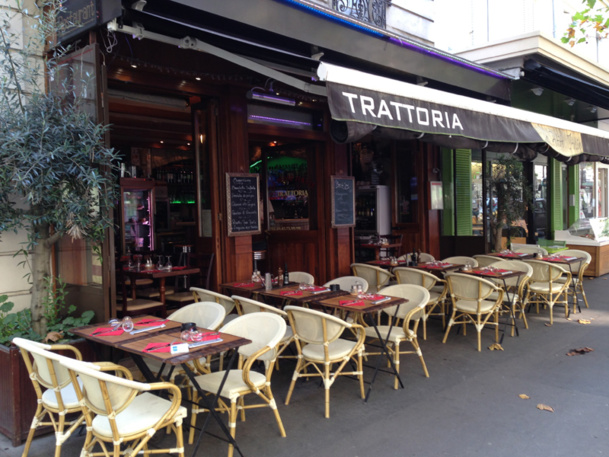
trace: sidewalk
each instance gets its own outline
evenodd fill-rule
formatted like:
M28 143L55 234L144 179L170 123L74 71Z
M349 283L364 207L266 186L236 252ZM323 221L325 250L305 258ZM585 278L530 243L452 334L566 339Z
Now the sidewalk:
M441 343L442 334L439 321L428 322L428 340L420 342L431 378L425 378L416 356L403 356L401 366L406 389L395 391L392 376L380 373L367 404L359 399L357 382L340 378L331 388L331 419L324 419L323 388L311 381L297 384L289 407L283 404L292 374L292 361L283 361L273 380L273 389L288 437L280 437L272 415L268 410L249 411L246 422L238 422L236 439L246 457L326 457L461 457L478 455L486 457L542 456L569 457L609 456L609 293L609 274L605 277L584 280L590 307L566 320L562 308L555 308L555 324L549 328L549 313L529 314L529 331L520 326L520 337L504 336L503 351L489 351L493 335L491 330L483 331L483 352L476 352L476 332L469 328L466 336L452 331L445 345ZM226 456L226 444L210 436L204 438L198 456ZM35 438L29 457L46 457L53 454L54 436ZM79 456L84 437L73 437L63 445L62 457ZM20 457L24 446L15 448L0 434L0 455L4 457ZM594 351L582 355L566 356L571 350L590 346ZM554 412L537 409L538 404L550 406ZM579 319L590 320L590 324L578 323ZM191 446L186 446L186 456L190 455ZM527 400L519 398L520 393L529 396ZM153 440L166 439L162 433Z

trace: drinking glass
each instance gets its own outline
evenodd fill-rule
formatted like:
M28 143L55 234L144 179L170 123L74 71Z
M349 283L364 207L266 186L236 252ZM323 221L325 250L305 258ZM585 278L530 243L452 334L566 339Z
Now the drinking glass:
M134 324L130 316L125 316L122 320L121 324L124 331L127 332L131 332L134 328Z
M171 255L167 255L167 261L165 265L165 270L166 268L169 272L170 271L172 270Z

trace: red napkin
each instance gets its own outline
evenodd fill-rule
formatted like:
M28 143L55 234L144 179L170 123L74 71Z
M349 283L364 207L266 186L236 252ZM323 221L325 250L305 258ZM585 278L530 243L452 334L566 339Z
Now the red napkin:
M280 295L285 296L300 296L304 293L303 292L302 290L295 290L293 291L284 291L280 292Z
M97 336L101 337L106 336L118 336L123 334L124 332L125 331L121 328L115 329L112 327L99 327L101 328L97 328L94 332L92 332L91 336Z
M173 266L172 269L175 270L182 270L188 268L185 266Z
M363 300L342 300L338 302L340 306L364 306L365 304Z
M162 319L155 318L151 319L143 319L133 324L136 326L145 327L150 327L159 325L167 323L169 321L166 319Z
M312 292L317 292L330 290L328 288L321 286L315 286L308 289Z
M143 352L149 353L154 352L162 352L169 353L170 349L171 343L166 343L160 342L162 343L150 343L144 348Z
M252 282L248 282L246 283L241 283L235 284L235 287L245 287L249 288L250 287L254 287L258 285L258 283Z

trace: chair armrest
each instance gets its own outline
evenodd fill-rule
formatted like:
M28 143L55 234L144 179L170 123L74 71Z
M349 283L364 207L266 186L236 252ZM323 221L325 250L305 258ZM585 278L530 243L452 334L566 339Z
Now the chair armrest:
M54 352L63 351L71 351L75 359L82 361L82 355L79 349L71 345L65 344L55 344L51 345L50 350Z
M101 372L115 372L115 375L129 380L133 380L133 375L129 369L121 365L116 364L112 362L104 361L99 362L94 362L93 364L99 367Z

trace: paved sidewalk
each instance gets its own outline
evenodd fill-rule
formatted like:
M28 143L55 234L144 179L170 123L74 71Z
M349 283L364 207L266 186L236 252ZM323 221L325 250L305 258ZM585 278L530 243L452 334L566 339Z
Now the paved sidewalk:
M288 437L281 438L269 410L249 411L246 421L237 424L237 440L246 457L326 457L455 457L466 456L503 457L526 456L578 457L609 456L609 277L584 280L590 307L566 320L562 308L555 309L555 324L550 328L548 310L529 314L530 330L520 327L520 337L506 336L503 342L504 351L490 351L493 331L483 331L483 352L476 352L476 332L469 328L466 337L452 330L445 345L441 343L442 334L439 320L428 323L428 338L421 345L431 378L425 378L416 356L402 356L401 368L406 389L393 390L393 377L380 374L367 404L359 399L357 382L341 378L331 388L331 419L324 419L323 389L314 381L298 383L289 406L283 404L291 376L292 361L283 361L273 380L273 388ZM206 437L198 456L226 456L226 444L212 437ZM46 436L35 440L29 455L33 457L47 457L53 454L54 437ZM8 440L0 434L0 457L15 457L21 455L24 446L13 448ZM73 437L64 445L62 457L78 456L84 437ZM590 346L594 351L581 355L567 356L571 350ZM549 405L555 412L539 410L537 404ZM578 323L579 318L589 320L590 324ZM519 394L530 396L528 400L520 399ZM162 434L154 440L166 439Z

